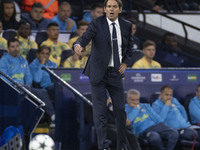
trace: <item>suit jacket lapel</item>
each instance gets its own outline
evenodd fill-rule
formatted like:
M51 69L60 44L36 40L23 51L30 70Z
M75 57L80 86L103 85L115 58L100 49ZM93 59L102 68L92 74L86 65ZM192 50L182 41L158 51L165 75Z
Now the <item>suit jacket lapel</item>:
M106 19L106 17L104 17L103 20L103 26L102 26L105 34L108 40L109 44L111 44L111 37L109 28L108 23Z

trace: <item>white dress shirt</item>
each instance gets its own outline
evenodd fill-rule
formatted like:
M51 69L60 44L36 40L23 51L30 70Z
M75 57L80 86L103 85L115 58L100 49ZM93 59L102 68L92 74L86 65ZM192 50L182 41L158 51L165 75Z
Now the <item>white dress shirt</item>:
M122 60L122 43L121 32L119 22L117 17L117 20L113 23L115 23L115 25L117 36L118 48L119 56L120 64ZM110 36L111 34L110 38L111 36L111 43L112 51L110 59L108 66L110 67L114 67L114 63L113 50L112 37L113 27L112 23L114 22L110 21L107 17L107 21L109 26Z

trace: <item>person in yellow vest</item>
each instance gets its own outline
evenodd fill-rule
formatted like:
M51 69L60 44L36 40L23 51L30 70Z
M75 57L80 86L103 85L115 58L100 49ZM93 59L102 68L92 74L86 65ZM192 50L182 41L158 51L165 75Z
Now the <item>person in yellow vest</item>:
M22 10L25 12L30 12L33 4L36 3L41 3L43 5L44 9L43 17L47 19L49 19L53 18L58 11L58 0L23 0L20 5Z
M24 21L23 21L19 23L18 34L16 38L19 40L20 44L20 55L22 55L25 59L27 55L29 50L32 49L38 49L38 46L36 42L32 40L31 41L29 37L31 34L31 28L29 23Z
M81 53L81 55L78 54L73 51L75 50L71 51L73 52L73 55L68 58L64 61L63 67L66 68L84 68L86 64L88 57L87 58L85 48Z
M70 47L71 48L72 48L75 41L80 37L81 37L84 32L86 32L87 28L88 28L89 24L87 21L79 21L77 25L77 32L78 36L76 36L70 39L68 43ZM91 51L91 42L85 47L86 55L86 56L90 56L89 55Z
M140 69L145 68L161 68L161 67L160 63L157 62L152 59L154 58L156 51L156 46L155 42L151 41L152 40L148 40L144 42L143 45L143 51L142 49L144 56L133 64L132 68L142 68Z
M46 41L42 42L41 46L44 45L46 45L50 47L51 49L51 54L49 59L53 62L54 62L58 65L56 66L60 66L61 57L60 56L63 50L70 49L69 45L65 43L60 42L58 41L59 31L59 27L57 23L56 22L52 22L48 24L47 29L48 39Z
M0 38L0 49L7 49L7 40L5 38L1 37ZM0 35L2 33L3 27L1 20L0 23Z

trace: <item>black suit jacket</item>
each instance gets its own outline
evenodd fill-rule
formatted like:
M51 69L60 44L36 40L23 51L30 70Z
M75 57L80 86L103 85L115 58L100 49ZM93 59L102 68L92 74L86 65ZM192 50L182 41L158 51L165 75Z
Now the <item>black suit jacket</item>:
M110 58L112 49L111 46L112 45L111 41L111 37L107 20L106 21L106 16L103 16L93 20L90 24L87 30L76 42L76 44L80 44L83 48L84 47L92 40L92 47L91 52L84 70L84 74L88 76L89 76L91 84L92 83L98 83L103 77L108 67L108 65ZM132 52L131 54L132 41L131 34L132 24L129 22L123 19L119 18L119 22L121 31L122 47L122 60L125 64L129 64L130 59Z

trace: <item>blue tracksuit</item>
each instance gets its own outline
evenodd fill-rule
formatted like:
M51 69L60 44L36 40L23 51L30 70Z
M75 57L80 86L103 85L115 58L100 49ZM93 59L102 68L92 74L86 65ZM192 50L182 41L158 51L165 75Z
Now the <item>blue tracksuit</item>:
M39 60L37 59L38 58L34 59L32 63L29 66L33 77L33 81L37 83L40 83L40 86L43 88L45 88L52 85L54 84L51 82L51 79L49 73L44 70L42 70L42 67L52 68L56 68L57 67L56 63L52 62L49 60L43 65L44 64L40 64Z
M141 109L136 108L138 107L133 108L131 107L127 104L125 106L125 110L127 114L127 120L128 118L131 122L132 130L133 134L139 135L140 134L145 130L150 127L159 123L163 122L163 121L153 110L149 104L146 104L140 103Z
M156 113L160 115L160 116L168 126L174 129L186 128L192 125L188 122L188 118L185 110L183 106L179 103L177 99L175 98L172 99L172 105L170 107L164 104L160 98L158 98L152 105L152 107Z
M31 85L32 83L32 76L29 69L27 61L20 55L17 57L13 57L8 53L4 53L4 54L0 60L0 71L1 71L9 76L17 83L19 83L25 85ZM8 82L10 83L9 80Z
M196 95L194 98L192 98L189 104L189 113L191 120L192 123L195 124L200 123L200 101Z

